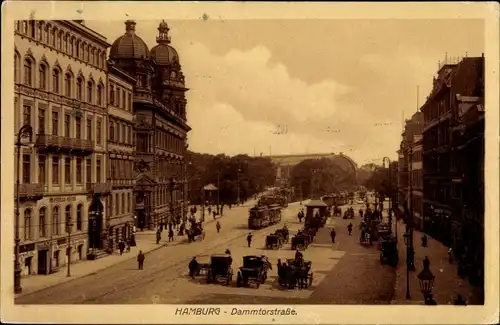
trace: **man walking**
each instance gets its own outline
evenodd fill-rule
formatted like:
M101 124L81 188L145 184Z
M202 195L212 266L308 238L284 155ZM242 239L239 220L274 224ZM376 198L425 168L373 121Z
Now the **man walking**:
M122 255L125 249L125 243L122 239L119 243L119 249L120 255Z
M159 243L161 239L161 233L159 229L158 229L156 233L156 244L160 244ZM171 228L170 229L171 231Z
M347 227L349 235L350 237L352 233L353 224L352 226L352 223L349 223L349 225Z
M335 240L336 234L335 229L332 228L331 232L330 233L331 239L333 244L334 242L335 244Z
M145 258L145 256L142 251L141 252L140 250L137 258L138 264L138 268L139 270L143 270L143 266Z
M248 247L251 247L252 238L252 234L250 232L247 236L247 239Z

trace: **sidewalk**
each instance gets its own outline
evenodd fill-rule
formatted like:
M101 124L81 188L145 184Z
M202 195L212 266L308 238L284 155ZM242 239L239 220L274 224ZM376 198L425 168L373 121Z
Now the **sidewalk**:
M136 233L136 247L131 247L130 252L125 252L120 256L118 252L92 261L91 260L73 261L70 266L71 276L67 278L67 265L62 266L56 273L45 275L33 275L22 277L21 282L23 292L15 297L26 295L40 290L83 277L88 276L119 263L136 257L139 251L142 250L144 254L151 252L166 246L168 237L164 230L162 235L162 239L159 245L156 244L156 235L155 231L140 231ZM172 242L169 246L177 244Z
M467 302L467 305L482 304L481 292L479 288L471 286L466 279L462 279L457 276L457 267L456 263L450 264L448 260L448 248L428 235L428 247L422 247L421 242L422 233L418 231L413 231L415 258L414 262L416 271L410 272L410 277L409 286L411 299L406 300L406 248L403 235L407 226L401 221L398 224L398 243L399 261L396 273L396 278L394 294L391 304L424 304L423 296L420 291L419 282L416 276L423 270L423 261L426 255L430 261L430 270L435 275L434 286L432 291L434 300L440 305L452 304L458 293L461 294ZM393 218L393 230L395 226L395 218Z

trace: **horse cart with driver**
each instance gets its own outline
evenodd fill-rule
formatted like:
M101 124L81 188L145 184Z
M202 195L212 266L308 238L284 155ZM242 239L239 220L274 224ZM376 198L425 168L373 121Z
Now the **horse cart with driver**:
M205 237L205 233L202 226L202 222L195 223L197 222L193 223L192 222L191 228L186 230L186 234L188 238L188 242L190 243L194 241L199 240L203 241Z
M277 249L281 248L283 244L282 239L282 237L275 233L274 233L266 236L266 240L265 244L267 249Z
M289 289L293 289L297 287L301 289L311 287L313 280L313 273L311 270L312 262L308 261L299 260L293 259L287 259L287 263L278 270L278 278L280 285Z
M309 245L312 240L311 236L307 233L303 231L299 231L293 238L292 236L291 245L291 249L294 250L298 249L301 250L305 250Z

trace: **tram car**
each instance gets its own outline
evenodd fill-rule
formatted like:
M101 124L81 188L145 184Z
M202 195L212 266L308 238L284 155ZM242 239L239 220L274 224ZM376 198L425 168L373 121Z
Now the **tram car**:
M280 222L282 218L281 211L281 206L277 204L271 204L273 205L262 206L264 205L256 206L252 207L249 211L248 226L249 229L254 230L260 229L276 224Z

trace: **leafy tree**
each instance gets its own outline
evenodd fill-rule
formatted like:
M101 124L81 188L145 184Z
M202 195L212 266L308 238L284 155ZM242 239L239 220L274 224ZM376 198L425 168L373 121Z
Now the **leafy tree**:
M390 168L378 166L376 168L370 177L366 180L365 185L367 188L372 189L384 197L394 197L397 192L397 162L393 162L390 164Z
M323 158L321 159L308 159L301 162L293 167L291 173L290 182L296 193L302 192L302 197L313 197L318 198L322 195L349 189L356 185L355 175L350 174L345 171L332 160L327 158Z

